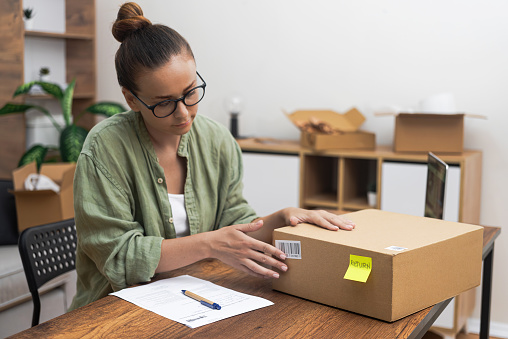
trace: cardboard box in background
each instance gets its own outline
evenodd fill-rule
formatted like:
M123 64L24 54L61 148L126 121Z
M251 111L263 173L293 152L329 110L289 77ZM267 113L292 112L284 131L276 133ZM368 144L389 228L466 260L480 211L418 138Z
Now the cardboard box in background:
M69 219L74 217L73 199L73 183L75 168L75 163L66 163L44 164L41 166L40 173L45 175L51 179L60 186L60 192L57 193L52 190L36 190L32 191L24 189L24 182L28 175L33 173L37 173L35 161L13 171L14 191L18 222L18 228L20 232L27 228L48 223Z
M358 130L365 120L365 117L355 108L354 108L343 114L328 110L304 110L296 111L290 114L286 113L286 115L292 122L296 126L301 130L301 137L300 141L302 146L316 150L341 149L360 149L371 150L375 148L375 134ZM319 131L318 125L322 125L327 132ZM302 128L305 124L308 128Z
M483 228L478 226L376 210L364 210L344 215L357 224L353 231L329 231L313 225L301 224L295 227L284 227L274 231L274 245L288 244L292 241L300 242L290 246L292 250L300 249L301 259L291 259L290 252L286 261L289 269L273 282L273 289L286 293L328 305L390 322L394 321L455 296L480 284L482 260ZM344 278L351 266L355 270L356 261L352 255L371 260L370 272L365 283Z
M486 117L481 115L461 114L440 114L418 113L396 113L394 139L394 152L405 152L428 153L426 152L459 154L463 152L464 148L464 117L470 117L486 119ZM379 114L383 116L388 114Z
M457 153L462 153L464 142L464 114L423 114L401 113L396 116L395 124L394 147L394 152L416 152Z

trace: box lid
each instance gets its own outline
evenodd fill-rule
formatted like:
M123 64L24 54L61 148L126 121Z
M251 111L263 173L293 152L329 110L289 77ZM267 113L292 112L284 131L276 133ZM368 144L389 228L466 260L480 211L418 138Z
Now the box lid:
M286 116L291 120L293 124L301 129L300 126L306 123L322 122L328 125L335 131L344 132L356 132L366 119L356 108L353 108L343 114L330 110L299 110L289 114L285 112Z
M332 232L314 225L302 224L294 227L290 226L274 230L277 232L297 235L303 237L315 239L326 242L336 243L365 250L392 255L397 255L413 249L424 247L434 243L438 243L455 237L459 235L484 229L479 226L436 219L420 217L373 209L369 209L342 215L356 223L356 228L351 231L344 231ZM406 250L394 250L398 247Z
M13 176L14 190L17 191L24 190L24 182L25 180L30 174L37 173L36 165L35 161L30 163L18 168L13 171Z

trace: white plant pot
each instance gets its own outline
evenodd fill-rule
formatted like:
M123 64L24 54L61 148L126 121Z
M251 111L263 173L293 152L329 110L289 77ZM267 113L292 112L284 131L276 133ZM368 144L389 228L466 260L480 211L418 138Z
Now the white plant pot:
M377 207L377 193L375 192L367 192L367 196L368 204L370 207Z
M33 27L33 19L24 19L24 24L25 30L31 30Z
M51 79L50 75L48 74L46 75L40 75L40 81L45 82L49 82Z

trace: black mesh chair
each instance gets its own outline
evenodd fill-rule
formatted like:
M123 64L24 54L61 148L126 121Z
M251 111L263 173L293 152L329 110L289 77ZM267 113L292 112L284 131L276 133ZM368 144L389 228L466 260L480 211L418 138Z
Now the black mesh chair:
M41 305L38 289L47 282L65 273L75 269L75 258L77 239L75 224L74 219L70 219L62 221L29 228L24 230L20 235L18 245L29 289L31 293L34 305L32 321L32 326L36 326L39 322Z

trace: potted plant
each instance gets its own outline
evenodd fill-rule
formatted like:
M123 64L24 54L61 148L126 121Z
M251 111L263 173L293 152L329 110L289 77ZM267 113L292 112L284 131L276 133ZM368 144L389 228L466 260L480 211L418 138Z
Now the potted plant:
M88 131L76 124L83 114L88 113L104 115L108 117L126 110L121 104L112 102L99 102L90 106L73 119L72 112L72 102L75 84L75 80L73 80L64 91L58 84L39 81L33 81L19 86L14 93L13 97L29 93L30 89L35 85L40 86L43 91L58 100L61 106L65 125L61 126L54 118L52 114L44 107L35 105L14 103L7 103L4 107L0 108L0 115L19 113L23 113L31 109L38 110L48 117L60 134L58 151L60 157L59 161L66 162L76 162L80 153ZM30 148L21 158L18 165L19 167L27 164L36 161L38 169L43 162L47 161L46 156L49 150L54 148L37 144Z
M33 8L29 8L29 7L23 9L23 15L25 27L26 30L30 30L32 28L33 24L33 18L35 15Z
M42 82L49 82L50 80L50 68L48 67L41 67L39 71L39 80Z

